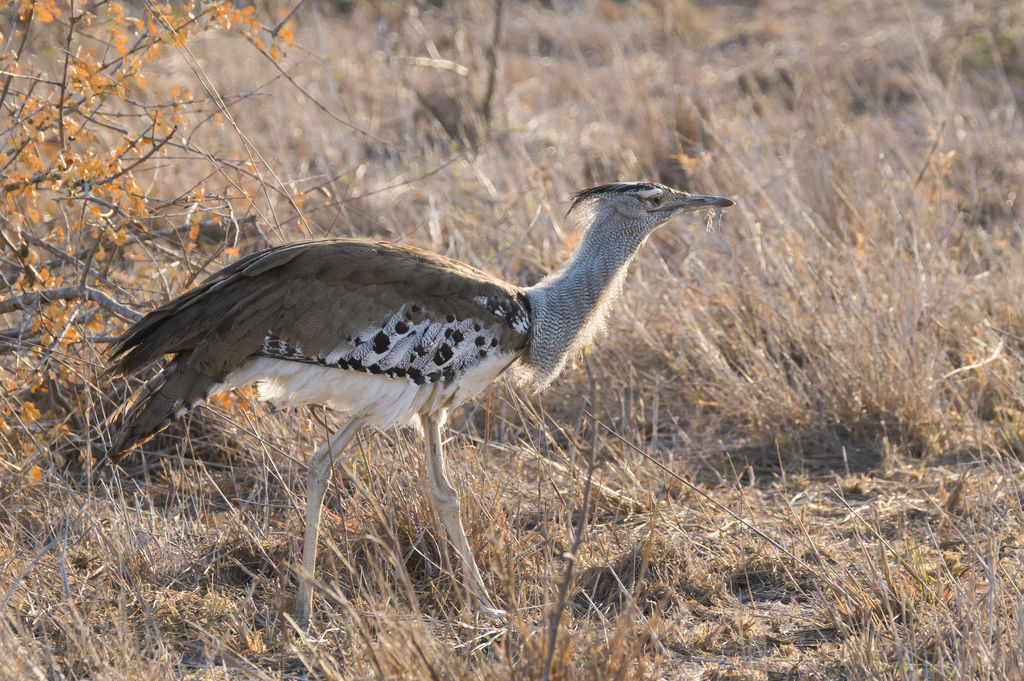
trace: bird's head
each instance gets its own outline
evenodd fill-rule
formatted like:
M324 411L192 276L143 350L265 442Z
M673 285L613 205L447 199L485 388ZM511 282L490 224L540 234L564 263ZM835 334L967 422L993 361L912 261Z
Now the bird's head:
M661 224L681 213L708 208L724 208L734 205L733 201L724 197L689 194L657 183L641 182L632 182L601 185L580 191L574 195L569 214L579 209L590 213L592 224L626 223L629 227L638 228L648 234Z

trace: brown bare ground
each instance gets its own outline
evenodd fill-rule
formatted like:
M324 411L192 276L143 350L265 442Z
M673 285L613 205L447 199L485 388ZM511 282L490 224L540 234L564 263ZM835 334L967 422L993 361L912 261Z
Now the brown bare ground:
M564 259L574 240L564 216L571 191L600 182L643 178L738 200L712 235L699 220L673 222L653 237L638 258L605 336L544 395L526 395L500 385L454 416L453 451L467 528L486 579L511 613L507 623L476 619L450 569L453 559L417 491L418 443L406 433L367 434L349 451L327 495L312 640L297 638L288 624L301 531L305 458L339 421L319 408L272 412L243 393L198 410L113 471L81 465L100 453L108 414L137 381L102 379L103 348L94 329L59 358L34 350L31 329L3 337L0 371L55 362L78 378L41 392L9 391L4 399L35 404L40 421L3 423L0 439L0 677L13 679L540 678L549 664L552 679L1024 679L1024 349L1022 209L1015 202L1024 185L1024 10L1016 3L911 0L905 3L504 1L492 99L486 97L496 5L489 3L310 3L292 20L296 41L277 69L241 38L210 34L152 64L145 97L165 102L172 83L188 82L196 100L217 92L231 114L215 128L213 103L196 104L190 150L162 159L143 174L150 196L182 196L198 184L244 221L236 233L212 227L189 253L174 239L128 245L106 275L126 291L116 300L144 312L227 261L226 246L245 252L302 238L360 234L424 245L515 281L531 283ZM242 200L227 161L252 164L269 189ZM168 209L154 229L183 224L188 217ZM17 331L26 312L1 314L2 328ZM109 314L102 335L124 326Z

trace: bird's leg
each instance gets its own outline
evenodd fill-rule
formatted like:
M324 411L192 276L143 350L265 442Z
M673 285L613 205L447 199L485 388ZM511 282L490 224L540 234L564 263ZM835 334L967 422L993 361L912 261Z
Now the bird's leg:
M442 439L441 427L444 419L436 415L426 416L421 415L426 444L426 464L424 492L434 507L449 536L452 543L461 560L466 580L483 613L491 615L499 615L504 612L495 607L491 600L476 563L461 521L460 506L457 493L447 478Z
M302 567L295 607L295 621L299 628L304 631L308 628L310 613L322 501L327 488L335 455L340 454L361 426L363 422L357 418L353 418L323 444L308 461L306 496L306 524L304 541Z

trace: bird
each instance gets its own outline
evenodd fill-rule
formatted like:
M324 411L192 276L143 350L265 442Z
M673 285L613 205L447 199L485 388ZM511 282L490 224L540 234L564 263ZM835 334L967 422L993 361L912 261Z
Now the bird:
M420 470L421 486L461 562L464 580L481 615L502 615L483 581L461 521L459 496L448 478L442 435L450 411L508 372L517 386L538 390L548 386L604 325L632 260L653 230L683 212L734 206L730 198L692 194L652 182L615 182L575 192L568 211L581 231L577 245L563 266L531 286L519 286L442 255L413 246L359 238L339 238L281 245L248 255L218 271L199 286L154 309L112 342L110 374L128 375L169 356L160 373L146 383L122 409L123 415L102 460L117 464L132 449L212 395L254 383L260 398L280 407L317 402L343 414L348 420L310 457L307 468L305 530L293 621L302 632L309 628L321 508L333 464L359 430L417 426L424 440L424 466Z

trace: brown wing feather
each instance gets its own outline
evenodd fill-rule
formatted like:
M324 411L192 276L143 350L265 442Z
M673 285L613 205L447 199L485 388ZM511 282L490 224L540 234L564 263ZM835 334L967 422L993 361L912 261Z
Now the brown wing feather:
M211 331L211 323L224 318L224 314L252 292L242 282L253 280L263 273L282 267L303 251L300 245L270 249L252 254L220 270L197 287L175 298L149 313L113 342L111 356L116 360L108 370L109 374L123 374L132 372L166 355L192 348Z
M404 304L413 323L421 319L479 319L487 325L499 324L498 343L518 352L527 341L521 289L463 264L414 247L354 239L291 244L253 254L219 271L203 284L154 310L114 342L112 373L130 373L168 354L176 355L165 370L166 380L138 397L107 456L112 459L166 424L180 412L205 398L209 390L254 355L263 353L268 334L280 337L291 347L302 349L294 358L301 360L328 354L347 339L395 314ZM513 318L512 309L520 312L520 318Z

